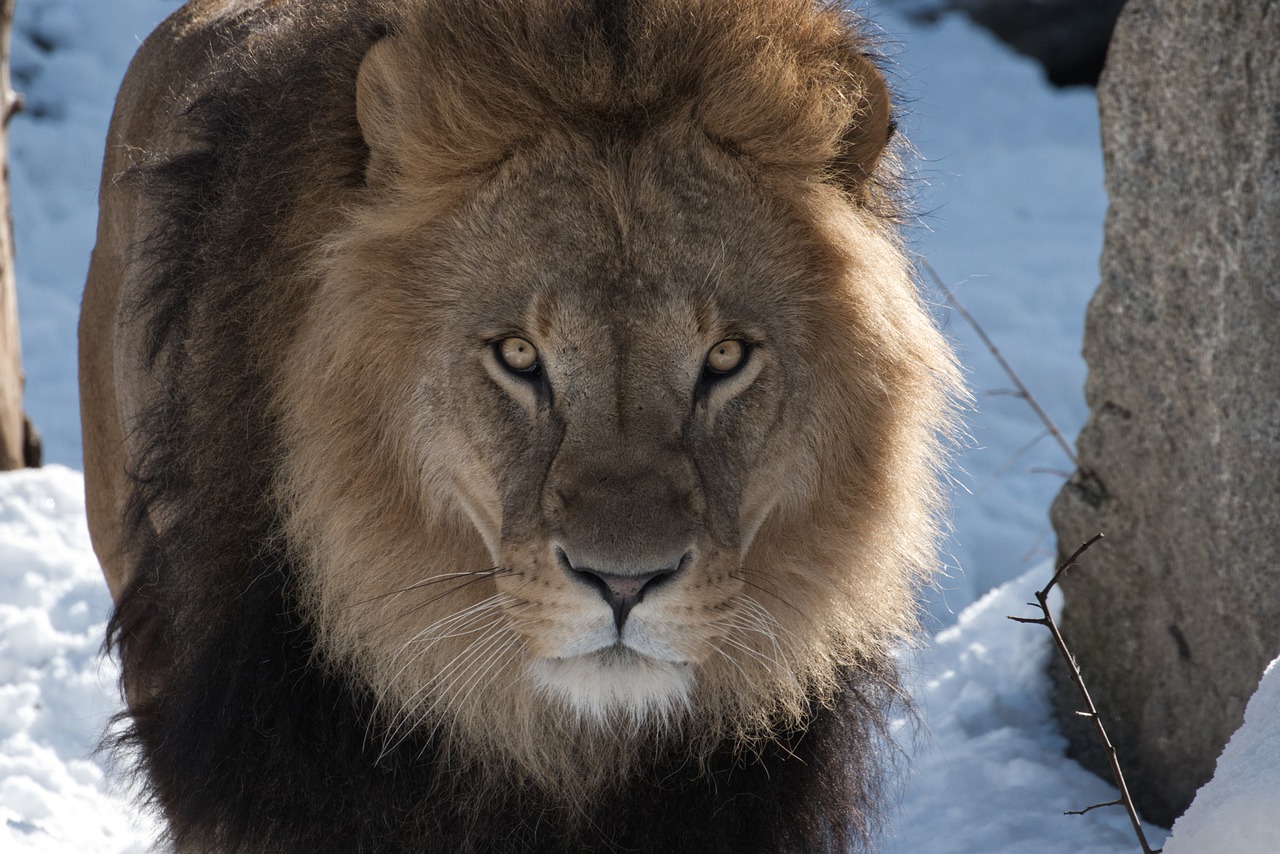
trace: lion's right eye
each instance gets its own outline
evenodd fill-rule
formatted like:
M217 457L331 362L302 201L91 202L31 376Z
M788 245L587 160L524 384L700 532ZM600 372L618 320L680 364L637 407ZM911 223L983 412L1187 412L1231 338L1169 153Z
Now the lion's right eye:
M705 370L712 378L723 378L736 372L744 364L747 354L747 349L741 341L734 339L726 339L715 345L708 353L705 360Z
M526 376L537 374L540 366L538 351L529 341L518 337L508 337L498 342L496 346L497 355L505 367L512 371Z

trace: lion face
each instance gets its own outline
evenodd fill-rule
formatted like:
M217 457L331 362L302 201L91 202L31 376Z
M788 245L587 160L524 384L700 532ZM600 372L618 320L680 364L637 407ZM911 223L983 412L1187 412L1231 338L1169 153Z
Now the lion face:
M744 611L742 563L763 520L785 498L797 502L814 478L813 440L785 426L810 420L802 403L820 359L801 346L814 332L779 296L804 298L812 262L776 248L799 242L731 160L705 140L690 154L657 147L612 158L560 141L510 159L436 241L413 248L386 287L406 325L393 323L381 333L411 357L402 367L412 452L399 476L421 484L423 506L456 506L473 526L493 567L494 619L509 632L510 652L531 684L598 718L617 710L638 716L687 705L699 666L724 655L729 631L752 620ZM409 666L404 673L415 686L431 678ZM419 621L403 621L404 643L420 630Z
M462 228L484 230L478 247L502 247L501 232L524 231L516 252L490 252L473 259L483 286L460 285L447 373L453 381L435 413L453 423L465 412L466 428L449 432L458 445L420 465L441 468L500 570L493 579L535 682L585 712L665 710L687 702L697 667L718 655L728 629L741 618L742 563L760 523L786 492L768 485L811 480L811 459L778 428L808 378L794 343L802 330L770 301L761 274L797 279L783 258L759 259L766 236L749 214L725 232L689 227L700 195L708 207L744 193L707 145L699 162L673 162L669 152L650 151L641 188L624 163L596 160L589 170L547 164L593 162L586 157L531 155L525 163L507 163L498 189ZM540 246L540 263L531 266L526 252ZM538 188L530 196L506 188Z
M462 703L459 684L479 703L490 685L515 683L538 700L595 719L665 717L696 706L699 690L745 670L803 671L816 625L838 620L840 594L858 574L833 579L814 551L836 550L822 526L858 524L857 512L821 506L824 457L862 489L874 491L876 472L860 459L859 436L878 442L887 417L873 341L886 334L867 321L877 294L850 294L848 278L882 263L873 234L853 270L827 233L757 188L748 172L707 138L613 154L561 139L511 157L461 206L423 232L396 222L341 247L325 296L350 323L337 337L329 325L312 341L325 368L298 384L310 398L338 372L370 399L385 478L411 493L416 520L401 527L375 517L385 498L307 532L300 540L332 539L313 559L320 606L363 668L376 661L376 683L407 710ZM333 418L307 416L305 447L317 461L346 455L314 450ZM752 546L771 520L770 545L753 565ZM789 560L779 566L770 551L788 539ZM467 543L470 562L458 562L458 541ZM354 474L327 480L359 484Z
M841 668L878 659L913 623L912 591L933 548L937 438L954 374L948 351L922 309L891 228L809 160L767 163L752 153L754 125L696 107L669 109L635 133L601 132L597 123L503 118L502 135L482 133L455 112L478 98L415 95L402 70L431 63L436 47L412 56L392 37L375 46L361 67L356 112L370 153L367 182L315 257L316 291L281 371L276 401L286 449L277 501L302 570L299 595L329 656L379 696L392 738L418 726L439 730L547 777L576 774L574 756L600 734L680 732L687 739L749 738L798 720L836 689ZM463 127L469 145L450 148L449 131ZM869 116L870 134L882 134L887 122Z

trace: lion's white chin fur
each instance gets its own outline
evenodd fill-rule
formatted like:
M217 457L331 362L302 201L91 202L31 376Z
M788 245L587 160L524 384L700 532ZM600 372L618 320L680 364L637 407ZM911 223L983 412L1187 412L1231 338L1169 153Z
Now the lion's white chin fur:
M529 671L535 685L573 710L580 718L602 724L630 723L636 725L647 723L661 724L690 709L690 695L695 681L691 666L686 664L658 660L619 645L571 658L537 658L530 663Z

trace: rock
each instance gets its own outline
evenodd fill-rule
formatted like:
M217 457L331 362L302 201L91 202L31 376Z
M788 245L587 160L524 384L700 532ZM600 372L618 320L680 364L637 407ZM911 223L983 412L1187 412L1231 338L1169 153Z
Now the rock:
M1109 207L1100 287L1088 309L1084 350L1090 368L1085 391L1092 414L1079 439L1079 469L1058 496L1051 512L1062 555L1099 530L1107 535L1065 582L1063 627L1118 751L1139 808L1148 819L1168 826L1212 774L1215 759L1235 729L1266 665L1280 650L1280 3L1249 0L1131 0L1121 15L1099 90ZM1069 714L1078 705L1069 684L1058 678L1060 709L1075 754L1100 773L1106 767L1087 724Z
M978 24L988 29L1017 52L1035 59L1043 66L1050 82L1057 86L1094 85L1103 66L1112 29L1125 0L951 0L953 7L961 9Z
M960 10L976 23L987 29L1014 50L1039 62L1051 83L1057 86L1095 85L1103 65L1111 32L1125 0L890 0L916 19L931 20L948 11Z

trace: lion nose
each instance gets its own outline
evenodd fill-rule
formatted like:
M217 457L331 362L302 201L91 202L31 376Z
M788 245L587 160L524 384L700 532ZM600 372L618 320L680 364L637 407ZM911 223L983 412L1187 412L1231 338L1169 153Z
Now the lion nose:
M677 574L684 565L683 558L677 567L633 574L618 574L601 571L587 567L576 567L562 550L560 556L562 564L571 577L595 589L612 609L617 629L620 633L629 613L646 595L667 582Z

